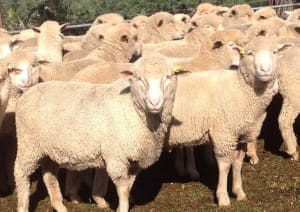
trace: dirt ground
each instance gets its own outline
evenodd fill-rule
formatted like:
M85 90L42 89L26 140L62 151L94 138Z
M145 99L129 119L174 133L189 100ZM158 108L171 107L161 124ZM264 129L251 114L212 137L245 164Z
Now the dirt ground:
M131 194L132 206L131 211L136 212L149 211L153 212L158 211L220 211L267 211L274 212L278 211L291 212L296 212L300 211L300 162L290 161L286 155L279 151L282 140L276 123L272 114L267 120L268 124L265 124L262 131L262 138L258 145L258 153L260 160L259 165L250 165L249 162L245 161L242 172L244 190L249 200L238 202L231 194L231 206L224 208L217 208L215 193L217 182L217 171L216 164L208 163L202 156L203 148L197 148L196 152L198 169L201 175L200 180L193 182L187 179L178 177L173 167L173 155L166 152L162 154L160 161L141 173L137 178ZM118 202L116 192L112 183L106 197L111 207L110 209L100 210L95 203L92 202L89 196L89 189L85 188L80 192L84 202L79 204L76 204L65 201L67 208L73 212L112 211L116 209ZM52 211L47 193L40 177L33 177L33 190L37 190L32 194L30 205L31 211ZM0 196L0 212L15 211L17 198L15 194ZM59 177L63 179L64 174L62 170ZM298 125L296 128L300 129Z

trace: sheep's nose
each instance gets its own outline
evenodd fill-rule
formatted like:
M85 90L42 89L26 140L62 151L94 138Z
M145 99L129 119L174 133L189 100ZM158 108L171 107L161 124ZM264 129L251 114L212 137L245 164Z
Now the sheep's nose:
M271 65L269 64L263 63L265 64L261 64L260 68L262 72L267 73L269 73L271 69Z
M150 98L149 101L151 105L156 106L160 103L160 96L154 96Z

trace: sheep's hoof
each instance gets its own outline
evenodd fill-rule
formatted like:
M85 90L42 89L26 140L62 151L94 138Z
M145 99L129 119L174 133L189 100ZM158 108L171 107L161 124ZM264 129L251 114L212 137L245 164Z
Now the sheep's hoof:
M103 209L108 208L109 208L109 204L107 203L108 202L103 199L99 199L95 200L95 201L99 208Z
M230 205L230 200L228 195L226 194L222 194L224 195L218 195L218 206L221 207L225 207Z
M295 153L291 154L291 160L296 161L300 160L299 159L299 153L296 151Z
M258 164L259 160L260 159L256 156L252 156L254 157L250 157L250 163L251 165L255 165Z
M81 200L79 196L75 194L69 194L71 195L67 195L69 196L69 200L73 203L78 204Z
M238 194L237 195L236 199L239 201L243 201L248 199L247 198L244 192L242 192Z

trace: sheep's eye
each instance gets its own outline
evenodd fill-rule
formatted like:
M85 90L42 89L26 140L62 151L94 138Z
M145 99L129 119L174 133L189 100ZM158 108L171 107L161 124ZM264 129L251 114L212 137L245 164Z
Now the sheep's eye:
M15 75L18 75L22 73L22 70L21 69L13 68L9 70L9 73L11 73Z

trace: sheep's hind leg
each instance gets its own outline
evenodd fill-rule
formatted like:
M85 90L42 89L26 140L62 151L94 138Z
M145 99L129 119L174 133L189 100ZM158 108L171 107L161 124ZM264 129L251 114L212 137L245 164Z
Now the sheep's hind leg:
M280 114L278 119L279 125L280 130L287 150L286 151L292 158L290 159L297 161L299 158L299 154L297 151L297 142L296 137L293 130L293 124L299 113L299 112L292 107L286 100L284 100Z
M179 147L174 149L175 153L175 167L176 171L179 176L180 177L184 177L185 175L184 157L184 152L183 147L181 148Z
M17 159L15 163L14 174L15 176L16 188L18 203L18 212L27 212L29 211L29 207L30 187L30 175L35 171L37 164L30 163L32 164L30 167L28 162L26 165L21 162L23 161Z
M105 208L109 207L109 205L104 198L105 195L107 191L109 179L106 171L105 168L96 168L95 173L93 184L92 196L94 200L100 208Z
M235 195L236 195L238 201L239 200L244 200L246 199L246 195L243 190L242 185L241 169L242 169L243 162L245 155L245 151L242 149L238 150L235 150L234 153L232 167L232 175L233 179L232 190ZM247 144L242 144L245 145Z
M187 173L191 179L196 180L200 179L200 175L198 171L197 172L195 157L194 152L194 148L192 147L187 147L185 148L186 152L186 165Z
M81 184L82 177L83 171L77 171L67 170L66 176L65 189L65 195L74 203L78 203L80 202L80 198L78 194L78 191Z
M41 164L42 169L43 173L43 180L46 186L48 193L50 197L51 204L54 209L59 212L67 212L66 208L63 204L63 200L59 185L57 178L59 167L58 165L49 159L45 159Z

